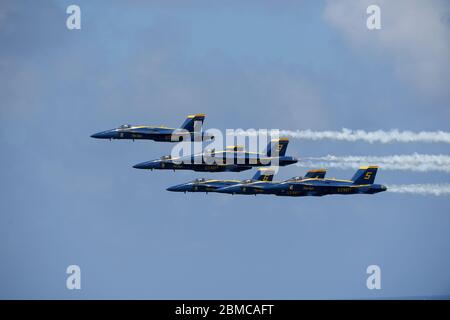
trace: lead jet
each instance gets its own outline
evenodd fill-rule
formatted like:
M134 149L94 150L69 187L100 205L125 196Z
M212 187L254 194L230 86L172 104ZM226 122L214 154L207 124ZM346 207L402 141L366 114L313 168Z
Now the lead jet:
M387 190L386 186L378 184L374 184L374 182L378 167L376 166L369 166L365 167L360 167L350 180L326 179L312 178L304 179L297 181L286 181L265 188L265 192L279 196L321 196L335 194L347 195L350 194L373 194L386 191Z
M253 178L244 181L238 180L229 180L207 179L202 178L198 179L182 184L177 185L167 188L167 191L178 192L207 192L215 192L219 189L243 183L253 183L265 181L272 181L274 173L273 169L267 168L259 168Z
M294 157L285 155L289 141L287 138L274 139L269 143L265 152L260 153L245 151L242 146L232 146L220 151L211 150L197 154L180 157L163 156L159 159L144 162L132 166L137 169L152 169L188 170L210 172L239 172L248 170L254 167L267 166L285 166L296 163L298 160Z
M123 125L117 128L96 133L90 136L93 138L102 139L118 139L141 140L150 140L162 142L176 142L190 140L190 141L194 140L196 133L199 138L204 141L213 139L214 137L201 132L202 125L205 118L205 114L197 114L193 115L189 115L181 126L180 128L171 128L164 126L127 125Z
M326 173L326 169L318 169L316 170L311 170L306 173L305 177L297 176L284 181L262 180L263 181L247 180L243 181L243 182L227 186L224 186L215 192L221 193L234 194L248 195L267 194L273 194L270 187L278 185L281 183L301 181L305 179L324 179Z

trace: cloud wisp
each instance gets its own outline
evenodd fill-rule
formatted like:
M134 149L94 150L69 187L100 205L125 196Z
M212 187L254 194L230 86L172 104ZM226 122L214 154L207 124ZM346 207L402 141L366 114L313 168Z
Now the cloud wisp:
M313 140L328 140L347 141L351 142L362 141L370 143L393 143L397 142L404 143L450 143L450 132L440 131L422 131L418 132L406 131L400 131L397 129L387 131L379 130L375 131L355 130L344 128L340 131L323 131L301 130L294 131L288 130L281 130L279 134L285 136L298 139Z
M420 172L439 171L441 172L450 173L450 156L446 155L434 155L414 153L410 155L371 156L341 156L329 155L322 157L314 157L302 158L297 164L297 166L304 167L324 167L344 169L356 169L363 165L378 165L384 170L390 170L413 171Z
M406 184L404 185L388 185L387 187L389 192L408 194L428 195L441 196L450 196L450 184Z
M428 96L441 96L448 97L448 91L446 87L449 80L450 56L450 44L449 40L450 30L446 21L449 10L448 1L444 0L425 1L417 0L399 0L395 1L383 0L374 1L370 0L362 0L357 2L342 0L329 0L324 11L324 17L333 29L341 33L344 37L360 55L367 55L371 53L383 57L385 61L389 61L396 75L404 81L413 85L418 92L424 93ZM381 29L374 32L366 28L366 8L374 4L379 5L381 12Z

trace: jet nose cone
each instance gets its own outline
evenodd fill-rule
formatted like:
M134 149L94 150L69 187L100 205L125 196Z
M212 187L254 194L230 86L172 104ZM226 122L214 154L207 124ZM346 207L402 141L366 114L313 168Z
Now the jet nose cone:
M138 169L156 169L158 167L158 163L154 161L149 161L145 162L139 163L135 165L133 165L133 168Z
M91 138L102 139L110 139L117 138L117 132L113 130L106 130L108 131L104 131L93 134L90 136Z
M100 139L102 138L102 134L100 133L96 133L94 134L93 134L89 137L93 138Z
M137 164L133 165L133 168L138 169L148 169L148 162L144 162Z
M167 191L178 192L185 192L193 190L192 189L189 185L183 184L179 185L172 186L166 189Z

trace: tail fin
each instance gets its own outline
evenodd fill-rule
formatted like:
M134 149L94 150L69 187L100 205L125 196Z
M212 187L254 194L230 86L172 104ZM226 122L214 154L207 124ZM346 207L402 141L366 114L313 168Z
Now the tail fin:
M315 178L324 179L327 171L326 169L319 169L315 170L311 170L306 173L305 178Z
M253 177L252 180L263 181L272 181L273 179L274 173L275 173L273 169L267 168L259 168Z
M266 153L268 157L275 156L284 156L286 153L287 147L289 142L289 138L281 138L277 139L272 139L269 143L267 147Z
M379 166L367 166L365 167L360 167L357 171L352 178L353 184L373 184L374 182L378 167Z
M182 125L181 124L181 128L186 130L190 132L194 132L194 130L197 130L201 128L203 124L203 122L205 118L205 114L197 114L193 115L188 115L186 119Z

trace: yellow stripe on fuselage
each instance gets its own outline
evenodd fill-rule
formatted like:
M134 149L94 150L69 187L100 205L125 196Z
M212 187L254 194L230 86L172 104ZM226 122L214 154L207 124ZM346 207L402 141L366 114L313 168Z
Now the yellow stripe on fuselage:
M203 183L219 182L240 182L240 180L224 180L210 179L212 180L207 180L203 182L200 183Z
M299 180L303 182L303 181L307 181L316 180L325 181L329 180L343 182L354 182L350 180L339 179L331 178L322 179L324 178L308 178L307 179Z
M150 126L144 125L141 125L137 126L133 126L130 128L128 129L138 129L142 128L155 129L167 129L176 130L176 128L172 128L164 126Z

